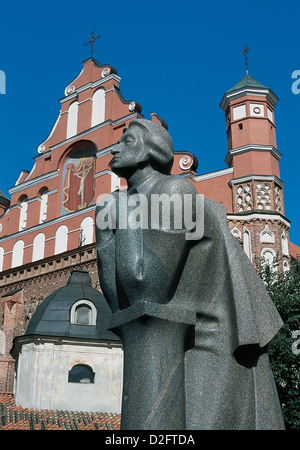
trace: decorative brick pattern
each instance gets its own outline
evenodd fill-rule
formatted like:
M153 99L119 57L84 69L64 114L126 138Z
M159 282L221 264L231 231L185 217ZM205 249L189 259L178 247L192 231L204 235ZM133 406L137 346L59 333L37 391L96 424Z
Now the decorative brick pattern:
M272 186L270 182L257 181L256 184L256 197L257 203L256 208L259 210L271 210L272 208Z
M245 184L241 184L236 187L236 200L235 211L239 213L241 212L248 211L253 209L253 205L251 187L251 183L243 183Z

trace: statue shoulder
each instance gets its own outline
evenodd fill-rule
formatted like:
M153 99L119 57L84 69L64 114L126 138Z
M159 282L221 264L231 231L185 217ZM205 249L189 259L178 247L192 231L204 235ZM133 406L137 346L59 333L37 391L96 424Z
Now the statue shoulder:
M194 195L198 193L195 188L190 181L179 175L162 175L159 179L154 189L153 188L153 193L170 195L177 194L182 195L186 194L190 194Z

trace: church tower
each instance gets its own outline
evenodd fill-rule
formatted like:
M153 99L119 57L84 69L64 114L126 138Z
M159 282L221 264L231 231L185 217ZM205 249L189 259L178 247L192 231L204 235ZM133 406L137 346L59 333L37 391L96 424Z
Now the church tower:
M282 270L288 269L289 248L288 243L289 222L284 215L283 190L284 184L280 178L279 163L281 155L277 148L274 112L278 99L271 89L261 84L247 73L240 82L224 94L221 105L226 117L228 150L225 160L228 166L233 168L233 177L230 182L232 190L232 215L228 216L233 227L232 231L243 244L245 250L252 261L254 255L260 255L271 263L278 254Z

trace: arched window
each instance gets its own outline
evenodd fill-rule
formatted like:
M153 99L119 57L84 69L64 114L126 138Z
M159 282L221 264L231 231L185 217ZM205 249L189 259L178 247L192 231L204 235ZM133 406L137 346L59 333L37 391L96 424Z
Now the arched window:
M68 241L68 230L67 226L63 225L59 227L56 232L55 245L55 254L58 254L67 251Z
M290 267L289 268L289 263L286 261L284 261L283 264L283 272L285 272L289 271Z
M67 131L67 139L77 134L78 111L78 102L76 101L69 106L68 116Z
M78 324L85 325L89 325L91 324L91 320L92 310L90 306L85 304L84 304L77 306L75 310L75 323Z
M12 255L12 267L17 267L22 265L23 263L24 248L24 244L23 240L18 240L14 245Z
M39 222L40 224L46 222L47 216L48 198L48 191L47 189L42 192L41 196L40 213L40 217Z
M90 244L93 242L93 229L94 223L92 217L86 217L82 222L80 227L81 233L81 245L85 245Z
M74 366L73 366L68 375L68 382L71 383L81 383L85 384L94 383L94 380L95 374L90 366L82 364L78 364Z
M26 229L27 223L27 219L28 203L28 199L25 195L20 201L21 210L20 212L19 231Z
M90 301L86 299L81 299L73 304L70 313L70 323L77 325L96 325L97 311L95 305Z
M0 248L0 273L3 269L4 255L4 250L1 246Z
M103 89L99 89L94 93L93 97L92 116L92 121L91 125L92 127L105 121L105 90Z
M45 240L45 235L42 233L38 233L40 234L36 235L33 241L33 252L32 261L36 261L44 258Z
M273 272L277 271L277 267L275 264L276 256L276 252L271 248L264 248L261 253L261 255L263 258L265 263L268 264L272 272Z

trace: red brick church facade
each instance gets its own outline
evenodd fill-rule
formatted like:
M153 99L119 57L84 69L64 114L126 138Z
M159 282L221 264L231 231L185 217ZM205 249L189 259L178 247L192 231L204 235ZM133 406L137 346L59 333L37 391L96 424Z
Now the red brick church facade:
M79 267L89 272L94 287L99 288L96 263L94 218L95 204L100 195L109 193L117 187L126 187L125 182L112 173L109 167L112 147L122 135L124 127L133 119L142 117L141 106L134 101L124 99L119 88L120 78L114 68L108 65L101 65L92 57L83 62L81 73L65 88L65 95L61 100L61 110L54 126L46 140L39 145L34 165L30 171L22 171L13 187L9 189L10 201L0 190L0 392L13 392L14 360L10 354L13 338L22 335L38 305L52 292L66 284L72 269ZM299 254L300 248L289 242L290 221L285 217L283 186L279 171L280 154L276 146L276 133L274 110L278 99L272 91L259 83L247 74L238 84L224 95L221 105L226 117L228 150L225 161L228 166L222 170L206 174L197 175L197 159L189 152L176 152L173 173L179 174L190 180L201 194L227 207L229 225L233 234L240 242L251 261L262 256L271 261L278 253L281 270L288 270L291 258ZM153 112L152 120L163 123L159 116Z

